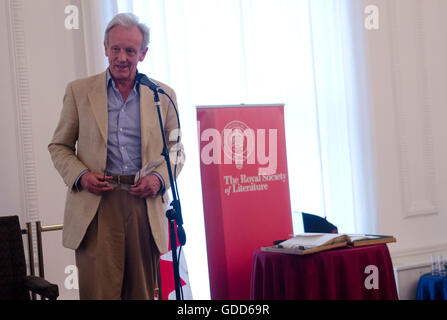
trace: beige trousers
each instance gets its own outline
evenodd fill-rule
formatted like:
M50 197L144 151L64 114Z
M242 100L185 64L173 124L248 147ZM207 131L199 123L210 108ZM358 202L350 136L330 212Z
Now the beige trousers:
M97 214L91 223L81 244L75 253L78 272L80 299L99 300L131 299L144 300L154 298L154 291L156 284L156 276L159 264L159 252L152 236L147 215L146 204L144 200L131 195L119 186L115 190L103 195Z

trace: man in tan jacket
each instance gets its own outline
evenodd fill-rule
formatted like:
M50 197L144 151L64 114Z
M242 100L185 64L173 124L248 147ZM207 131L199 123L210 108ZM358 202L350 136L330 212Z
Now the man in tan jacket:
M55 166L68 187L64 218L63 245L75 250L81 299L153 299L159 255L168 251L168 226L165 210L167 203L165 191L170 187L167 166L160 158L163 146L153 92L147 87L136 84L137 63L143 61L148 50L149 29L132 14L119 14L113 18L106 29L104 44L109 66L106 72L70 83L67 87L60 119L51 142L48 148ZM161 110L166 138L177 128L177 120L174 108L166 96L160 95ZM137 182L134 176L150 163L156 167L144 175L140 174ZM174 91L163 83L158 83L165 92L176 102ZM170 140L167 147L172 151L180 145ZM183 151L180 147L173 158L183 159ZM181 170L182 162L177 165L177 173Z

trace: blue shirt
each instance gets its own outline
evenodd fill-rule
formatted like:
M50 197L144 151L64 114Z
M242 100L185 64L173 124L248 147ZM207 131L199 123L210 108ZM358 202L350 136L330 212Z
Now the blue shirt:
M108 68L107 73L108 120L108 132L107 175L134 175L142 168L141 149L141 134L140 111L140 93L135 84L126 101L124 102L121 94L116 87L113 79Z

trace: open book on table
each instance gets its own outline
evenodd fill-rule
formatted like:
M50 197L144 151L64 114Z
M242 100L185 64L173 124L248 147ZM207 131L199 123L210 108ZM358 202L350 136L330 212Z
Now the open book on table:
M396 239L392 236L377 235L343 234L321 233L302 233L304 234L299 234L287 240L278 243L274 246L260 248L264 251L278 252L302 255L329 250L336 248L348 246L348 245L356 247L368 245L396 242Z

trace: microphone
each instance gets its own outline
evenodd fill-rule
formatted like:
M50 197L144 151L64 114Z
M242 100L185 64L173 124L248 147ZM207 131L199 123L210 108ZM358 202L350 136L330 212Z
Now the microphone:
M159 85L154 82L148 78L145 74L141 73L137 73L135 79L135 81L139 84L149 87L154 93L159 92L163 94L164 92Z
M180 255L177 251L177 243L176 238L178 239L180 243L180 249L186 242L186 236L183 224L180 201L178 193L176 178L177 162L177 157L174 168L174 175L172 172L171 163L172 163L170 158L160 109L161 108L159 94L160 93L167 96L172 104L177 117L178 129L180 129L180 122L177 109L173 100L160 86L152 81L145 75L137 71L135 79L136 83L144 85L151 89L154 93L154 101L157 111L163 145L163 150L161 154L165 159L169 177L173 199L171 203L172 209L166 210L166 217L168 218L169 228L169 233L171 244L171 252L173 264L175 290L177 300L180 300L182 291L180 282L179 267L179 259ZM177 224L177 237L176 237L175 226ZM177 143L179 142L180 136L177 136Z
M177 233L180 244L184 245L186 241L186 236L185 232L183 228L183 221L181 213L181 208L178 193L177 187L177 183L174 177L176 177L177 159L174 168L174 173L176 175L172 177L171 185L171 189L173 193L173 200L171 204L175 210L168 210L167 215L169 215L169 218L175 220L177 225ZM151 89L154 93L154 101L157 108L159 119L160 126L163 124L162 119L160 113L160 100L158 94L159 93L167 96L171 102L176 114L177 119L178 129L180 129L180 121L176 105L170 96L157 84L151 80L144 74L137 71L135 79L136 83L146 86ZM162 155L165 159L169 157L169 152L168 154L166 143L163 144L166 146L163 150ZM166 142L166 137L164 136L164 132L161 128L162 137L164 142ZM169 160L168 165L169 169L168 170L171 180L171 175L170 171ZM177 138L177 143L179 143L179 135Z

